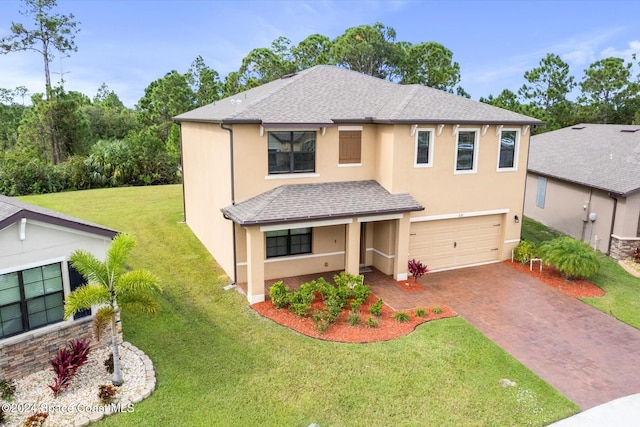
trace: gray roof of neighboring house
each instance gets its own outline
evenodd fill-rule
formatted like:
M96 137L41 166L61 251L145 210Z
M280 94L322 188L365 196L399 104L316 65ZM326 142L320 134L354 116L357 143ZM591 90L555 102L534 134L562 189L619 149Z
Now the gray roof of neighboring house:
M24 218L43 222L69 228L94 234L112 238L118 233L115 230L70 216L20 201L6 196L0 195L0 231Z
M349 70L332 66L320 65L279 79L174 117L177 122L183 121L239 123L257 123L275 126L280 124L295 125L331 125L337 122L411 123L449 123L542 125L543 121L422 85L401 85Z
M234 205L228 206L222 209L226 217L241 225L258 225L295 222L334 218L342 218L367 215L379 215L423 210L424 208L410 194L391 194L374 180L361 181L335 182L311 184L294 184L281 186Z
M640 125L583 124L573 126L537 135L531 137L528 169L533 172L624 195L640 190Z

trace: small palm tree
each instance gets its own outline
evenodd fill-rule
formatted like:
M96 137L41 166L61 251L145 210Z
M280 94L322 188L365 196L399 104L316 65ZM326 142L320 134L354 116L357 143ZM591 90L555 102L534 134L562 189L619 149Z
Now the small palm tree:
M89 309L93 306L100 306L94 319L94 329L99 337L101 328L100 324L110 320L111 326L113 361L113 376L112 383L117 386L122 384L123 380L118 351L118 341L116 325L116 314L119 307L129 307L145 312L156 313L158 305L151 296L154 291L161 292L158 280L154 275L145 270L128 270L125 261L136 242L131 235L120 233L113 239L107 251L105 261L100 261L92 254L84 250L77 250L70 257L70 262L87 281L88 283L70 293L65 300L64 313L65 319L84 309Z

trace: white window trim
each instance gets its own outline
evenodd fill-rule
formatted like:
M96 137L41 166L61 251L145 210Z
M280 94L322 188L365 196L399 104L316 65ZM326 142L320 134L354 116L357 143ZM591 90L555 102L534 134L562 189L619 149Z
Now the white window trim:
M480 136L480 128L457 128L455 134L455 142L454 171L454 175L475 174L477 173L478 160L479 156ZM476 132L476 137L474 143L473 166L471 170L457 170L458 158L458 153L459 133L461 132Z
M363 130L363 126L338 126L338 131L361 131Z
M435 139L435 128L417 128L415 133L414 154L414 168L424 168L433 167L433 155ZM417 163L418 147L418 138L420 132L429 132L430 134L429 138L428 157L429 161L426 163Z
M316 178L320 177L320 173L285 173L283 174L273 174L265 176L266 180L289 179L312 178Z
M518 162L519 152L520 138L521 130L517 128L502 128L499 133L498 142L497 165L497 172L509 172L518 170ZM501 168L500 165L501 141L502 137L502 132L507 131L516 131L516 136L514 150L514 166L507 168Z

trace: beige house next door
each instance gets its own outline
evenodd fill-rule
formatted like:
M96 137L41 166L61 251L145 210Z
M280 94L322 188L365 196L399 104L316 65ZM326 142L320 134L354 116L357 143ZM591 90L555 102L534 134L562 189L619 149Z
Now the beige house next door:
M409 259L415 258L427 265L430 270L436 270L490 262L499 260L502 222L502 215L485 215L472 217L415 222L411 224L411 232L409 248Z

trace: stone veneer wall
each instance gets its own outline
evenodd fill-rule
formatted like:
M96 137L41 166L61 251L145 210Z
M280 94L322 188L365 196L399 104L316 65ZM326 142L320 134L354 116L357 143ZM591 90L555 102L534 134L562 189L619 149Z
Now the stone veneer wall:
M50 368L49 361L61 347L73 340L88 338L92 341L92 346L99 345L92 338L93 316L88 316L72 322L60 322L55 329L39 330L37 329L24 334L16 339L8 338L5 343L0 340L0 379L17 379L38 371ZM111 345L111 333L108 327L101 340L100 345ZM118 328L119 342L122 343L122 333L118 312Z
M611 243L610 254L611 257L617 260L626 260L632 258L632 252L636 247L640 246L640 238L621 238L613 234Z

